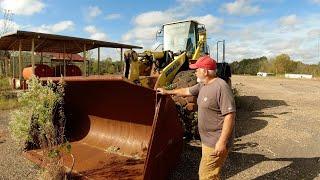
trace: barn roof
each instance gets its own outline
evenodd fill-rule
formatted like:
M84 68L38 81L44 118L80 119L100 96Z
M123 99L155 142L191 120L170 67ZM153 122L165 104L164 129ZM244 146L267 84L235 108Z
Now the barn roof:
M136 49L142 49L142 47L131 45L113 42L95 40L69 36L41 33L37 32L23 31L16 31L16 32L4 35L0 37L0 50L10 50L19 51L19 42L21 39L21 51L31 51L32 45L32 38L35 42L35 52L47 52L64 53L62 52L73 54L79 53L84 51L84 45L86 45L86 50L94 49L100 47L113 48ZM63 50L65 46L65 51Z

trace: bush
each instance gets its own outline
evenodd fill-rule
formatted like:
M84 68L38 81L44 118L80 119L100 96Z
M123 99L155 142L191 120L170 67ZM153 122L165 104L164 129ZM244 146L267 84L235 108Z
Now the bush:
M42 86L41 81L34 77L27 83L29 88L26 92L19 95L18 100L22 107L12 113L11 117L10 126L11 131L14 138L21 143L28 142L37 143L41 146L48 146L55 145L57 142L50 142L50 140L54 140L58 138L58 134L55 130L54 125L54 115L59 105L63 100L63 94L59 93L59 89L63 89L63 86L57 86L51 82L47 82L47 86ZM36 131L39 133L38 137L34 137L35 132L32 131ZM53 91L58 88L57 92ZM37 142L38 139L41 142Z
M55 170L64 169L58 167L62 167L62 156L64 152L70 152L71 148L70 144L65 142L64 132L65 120L64 110L63 109L64 83L62 82L55 84L47 80L46 85L42 85L41 81L35 77L32 77L30 81L28 81L28 90L20 95L18 96L18 100L21 104L21 108L14 111L11 115L11 120L9 125L12 136L16 141L21 149L31 149L36 147L42 150L44 157L43 161L47 166L45 173L51 172L60 173ZM51 174L53 178L58 174Z

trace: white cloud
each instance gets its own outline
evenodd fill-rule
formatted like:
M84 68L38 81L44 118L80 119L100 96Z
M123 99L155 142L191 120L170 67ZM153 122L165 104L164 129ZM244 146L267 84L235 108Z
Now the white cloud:
M320 15L311 15L302 17L297 24L289 23L290 25L295 24L295 31L284 31L276 24L279 23L279 19L249 23L245 23L241 22L229 24L230 22L223 23L228 27L224 30L226 31L216 33L214 37L221 37L226 40L226 59L230 61L236 60L240 60L244 58L251 58L265 56L270 57L274 57L282 53L286 53L294 60L299 60L305 63L318 63L319 61L317 53L317 41L320 40L320 29L315 25L320 23ZM215 42L211 43L212 54L215 55ZM233 27L232 30L229 26Z
M188 19L192 19L198 21L200 23L204 24L206 27L207 32L210 33L215 33L219 31L220 31L221 27L223 24L223 20L214 16L210 14L208 14L204 16L193 17L189 17Z
M160 28L156 26L153 26L149 27L136 27L128 32L122 36L122 40L126 43L131 43L144 47L145 49L149 49L152 48L152 47L156 41L156 33Z
M106 20L111 20L120 19L121 18L121 14L115 14L117 13L113 14L110 14L105 17Z
M292 54L297 50L301 48L302 43L304 43L304 39L301 37L293 38L286 40L280 37L277 38L265 41L265 47L269 50L270 50L276 54L285 53Z
M312 0L312 2L316 4L320 4L320 0Z
M320 38L320 29L313 29L309 31L308 34L310 38Z
M18 15L32 15L41 11L45 6L45 4L41 1L43 0L4 0L0 1L0 8L10 10L15 14Z
M145 49L149 49L153 47L156 42L156 34L163 24L177 20L180 15L180 13L175 14L177 12L172 10L174 9L169 9L165 11L151 11L143 13L135 17L133 20L134 27L122 36L122 40L126 43L130 43L138 45L144 47Z
M128 41L132 39L133 38L143 40L154 40L156 35L157 30L159 30L159 28L155 27L136 27L136 28L130 31L123 36L123 40Z
M87 26L84 28L84 32L85 31L90 34L89 38L92 39L99 40L103 41L108 39L106 34L101 31L94 26Z
M291 15L282 17L278 20L281 27L284 28L288 29L291 28L295 28L295 27L299 22L299 20L295 14L293 14Z
M234 2L226 3L222 5L222 11L226 11L228 13L232 15L252 15L261 12L261 10L259 6L257 6L251 5L251 4L250 0L235 0Z
M87 14L90 19L93 18L94 18L100 15L102 12L98 6L89 6L88 9L88 14Z
M42 25L39 27L32 27L29 29L36 32L49 33L57 33L65 31L72 30L74 28L74 24L73 21L69 21L70 20L66 21L62 21L55 24L47 25L46 24Z
M175 18L174 14L170 14L169 12L157 11L152 11L144 13L143 13L139 15L134 19L134 23L138 26L150 26L162 24L173 21Z
M231 61L229 60L240 60L246 58L251 58L260 57L267 54L261 52L263 51L261 50L256 46L257 47L243 45L248 43L238 42L231 42L227 41L226 44L226 61L229 62ZM219 61L221 61L222 57L222 52L220 51ZM211 55L213 55L212 53ZM215 55L214 57L216 57Z
M52 26L51 28L53 32L61 32L66 30L70 30L74 27L74 23L71 21L62 21L53 25Z

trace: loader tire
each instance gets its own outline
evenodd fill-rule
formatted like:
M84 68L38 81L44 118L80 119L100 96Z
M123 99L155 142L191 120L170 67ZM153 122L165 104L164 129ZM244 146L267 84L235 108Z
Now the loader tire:
M178 114L184 130L184 137L187 139L199 139L200 137L198 131L198 127L197 106L197 97L195 96L182 97L178 96L172 96L173 100L175 101L178 112ZM173 81L171 85L171 89L174 89L190 87L196 84L197 84L197 78L194 70L189 70L185 71L182 71L177 74Z

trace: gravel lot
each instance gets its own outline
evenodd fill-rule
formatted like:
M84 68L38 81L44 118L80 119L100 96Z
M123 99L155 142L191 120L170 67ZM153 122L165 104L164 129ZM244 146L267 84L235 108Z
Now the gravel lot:
M38 167L24 158L16 147L15 144L8 133L8 116L10 112L8 111L1 111L0 109L0 180L18 180L26 179L24 180L32 179L36 179L36 178Z
M270 77L266 78L247 76L232 76L233 85L240 93L236 124L236 138L234 147L228 158L222 175L223 179L320 179L320 80L298 80ZM8 134L7 128L8 122L8 111L0 111L0 179L35 179L38 168L27 160L23 158L15 148L13 143ZM180 161L176 169L170 174L170 179L197 179L197 175L198 167L201 156L201 149L199 141L194 141L185 144L183 153Z
M271 77L266 78L249 76L232 76L232 84L240 93L236 124L236 136L234 148L230 154L223 172L223 179L320 179L320 80L302 80ZM191 145L186 144L182 159L177 169L172 175L172 179L197 179L197 170L201 155L201 148L195 144L200 144L194 141Z

